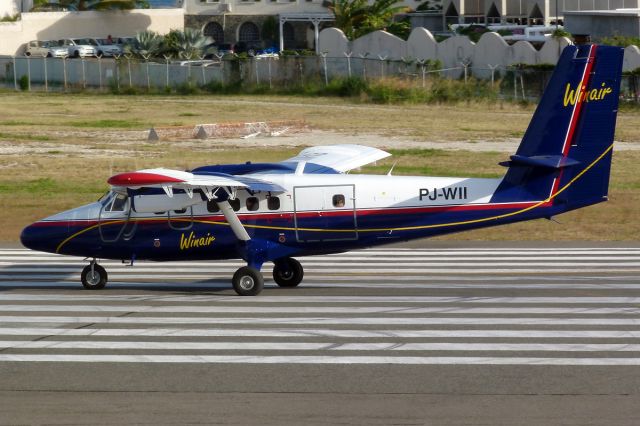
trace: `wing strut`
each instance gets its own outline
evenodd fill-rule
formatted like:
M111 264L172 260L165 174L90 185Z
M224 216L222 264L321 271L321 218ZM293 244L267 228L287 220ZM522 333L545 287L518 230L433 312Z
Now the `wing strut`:
M237 238L242 241L249 241L251 238L244 227L233 209L227 200L223 201L219 201L217 204L225 217L236 237Z

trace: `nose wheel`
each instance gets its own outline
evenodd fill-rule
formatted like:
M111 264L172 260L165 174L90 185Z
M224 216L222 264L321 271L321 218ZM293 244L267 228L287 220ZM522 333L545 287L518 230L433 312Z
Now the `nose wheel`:
M92 290L96 290L103 289L108 281L108 276L106 271L103 267L99 265L94 261L93 261L82 270L81 277L81 282L85 289Z

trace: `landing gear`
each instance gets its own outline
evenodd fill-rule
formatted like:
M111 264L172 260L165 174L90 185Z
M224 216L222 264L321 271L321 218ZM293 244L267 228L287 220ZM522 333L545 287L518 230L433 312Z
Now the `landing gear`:
M264 279L260 271L252 267L246 266L238 269L234 275L232 281L233 287L239 296L254 296L260 293L264 286Z
M274 262L273 277L278 286L283 287L295 287L299 285L303 278L304 272L302 265L296 259L290 258L283 258Z
M94 259L89 265L84 268L81 274L81 278L82 284L85 289L92 290L96 290L103 289L107 283L108 277L106 270L101 266L97 264Z

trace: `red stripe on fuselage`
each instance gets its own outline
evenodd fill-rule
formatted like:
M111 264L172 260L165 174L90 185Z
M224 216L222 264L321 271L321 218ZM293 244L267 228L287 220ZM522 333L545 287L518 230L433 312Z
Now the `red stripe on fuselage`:
M523 209L538 204L537 202L523 202L517 203L475 205L426 206L422 207L406 207L379 209L367 209L357 210L357 216L410 215L431 213L470 211ZM241 221L269 220L293 220L294 212L274 212L272 213L241 214L237 215ZM36 222L32 226L46 227L51 226L66 226L73 227L98 225L98 220L91 220L81 221L76 220L72 221L44 221ZM339 210L335 211L317 211L297 213L297 218L337 217L344 216L353 216L354 210ZM193 216L194 221L226 222L222 214L206 216ZM153 223L169 220L166 216L159 216L155 218L132 218L140 224ZM191 216L173 216L170 220L179 221L189 221ZM119 222L125 219L106 219L104 223ZM545 203L542 207L548 207L552 203Z

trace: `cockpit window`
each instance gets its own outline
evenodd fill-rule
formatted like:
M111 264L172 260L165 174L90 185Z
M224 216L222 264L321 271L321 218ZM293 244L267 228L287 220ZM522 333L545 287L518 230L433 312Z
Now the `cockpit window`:
M127 204L128 199L127 195L118 193L113 197L113 201L111 204L109 208L105 209L105 210L113 212L118 212L125 211Z
M107 200L109 200L112 194L112 192L110 191L106 191L98 200L98 202L104 205L106 204Z

